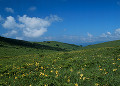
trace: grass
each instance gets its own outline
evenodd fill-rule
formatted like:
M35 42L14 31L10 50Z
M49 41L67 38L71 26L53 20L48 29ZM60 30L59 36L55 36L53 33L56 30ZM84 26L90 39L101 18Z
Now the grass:
M5 53L5 51L10 50L6 54L0 55L0 85L3 86L119 86L120 84L120 46L105 47L89 48L91 47L84 49L80 50L62 51L48 50L44 50L33 48L29 48L23 47L16 49L9 45L9 49L8 46L3 52L2 50L3 46L1 47L0 48L1 49L0 54ZM6 45L4 42L4 46ZM18 47L20 46L16 46L14 47ZM31 49L31 51L27 50ZM10 52L11 49L12 52Z

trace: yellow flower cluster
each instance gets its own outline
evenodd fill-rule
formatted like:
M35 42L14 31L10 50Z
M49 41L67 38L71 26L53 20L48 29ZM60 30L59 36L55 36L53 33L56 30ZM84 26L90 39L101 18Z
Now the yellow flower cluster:
M77 82L76 84L75 82L75 86L78 86Z
M113 71L117 71L117 69L113 69Z
M99 86L99 84L97 83L95 83L95 86Z

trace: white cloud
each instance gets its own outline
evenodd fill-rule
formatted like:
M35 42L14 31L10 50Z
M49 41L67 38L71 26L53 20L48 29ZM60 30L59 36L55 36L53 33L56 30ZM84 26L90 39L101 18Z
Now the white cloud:
M5 7L6 12L14 13L14 10L11 8L6 7L6 9Z
M101 36L100 34L100 37L107 37L107 36L104 32Z
M33 30L33 28L44 27L48 27L50 24L50 22L45 20L46 19L42 19L37 17L34 17L30 18L32 17L28 17L25 15L22 17L19 16L18 20L19 18L19 23L20 21L22 25L23 23L23 25L28 28L32 28Z
M3 27L5 28L12 29L16 29L16 27L18 31L18 29L22 31L23 35L26 37L35 37L33 38L38 37L39 37L45 33L46 31L47 33L47 29L51 24L52 22L59 21L62 19L55 15L52 16L52 15L49 17L47 17L44 19L36 17L29 17L26 15L22 16L23 17L19 16L18 17L18 22L17 24L14 18L14 17L11 16L7 17L6 21L3 23Z
M24 40L23 39L22 37L16 37L16 39L20 40Z
M93 37L90 39L87 39L87 38L83 41L85 42L89 42L89 40L91 40L91 42L100 42L107 41L120 40L120 28L116 29L113 33L109 32L103 33L99 36Z
M111 33L109 32L106 33L109 35L111 35Z
M115 30L115 35L120 35L120 28L119 28Z
M33 6L28 9L31 11L35 11L37 8L34 6Z
M57 22L62 21L62 19L56 15L51 15L47 17L44 19L50 22L59 21Z
M16 28L17 23L15 21L14 17L10 16L8 17L7 17L6 21L1 25L5 28L13 29Z
M99 36L104 38L105 36L105 38L110 37L112 36L111 32L105 32L107 33L103 33Z
M23 30L24 35L27 37L38 37L42 35L46 32L47 32L47 28L40 28L38 29L36 28L32 30L31 28L25 28L25 30Z
M23 26L23 32L25 36L30 37L38 37L44 34L44 32L48 31L47 30L47 27L50 26L51 23L50 22L45 20L45 19L38 18L36 17L31 17L33 18L27 17L25 14L23 17L19 17L19 22L23 24L24 28Z
M89 38L93 37L93 35L89 33L87 33L88 37L91 37Z

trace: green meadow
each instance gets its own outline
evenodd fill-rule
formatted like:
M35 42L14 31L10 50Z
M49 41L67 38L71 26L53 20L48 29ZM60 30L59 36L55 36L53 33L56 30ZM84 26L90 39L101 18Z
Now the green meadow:
M0 37L0 86L120 86L120 40L108 42L93 45L85 46L87 47L77 46L77 45L58 42L53 41L35 42L30 42L21 40L17 40L8 38Z

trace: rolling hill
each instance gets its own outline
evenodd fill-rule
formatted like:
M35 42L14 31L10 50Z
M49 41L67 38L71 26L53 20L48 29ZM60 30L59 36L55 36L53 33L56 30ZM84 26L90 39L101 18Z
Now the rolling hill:
M9 38L1 37L0 35L0 49L1 53L0 51L0 56L4 56L4 57L8 55L12 55L25 54L23 55L31 53L32 54L37 53L50 52L61 51L65 51L76 50L81 48L81 46L73 45L75 44L70 44L59 42L52 41L40 42L30 42L22 40L18 40Z
M115 41L107 42L99 44L86 46L86 47L81 48L81 46L78 46L64 43L52 41L38 42L30 42L21 40L17 40L8 38L0 37L0 86L119 86L120 84L120 49L119 45L120 45L119 40Z
M83 49L94 48L109 47L120 47L120 40L114 40L116 41L111 41L102 43L91 45L89 45L83 48Z

